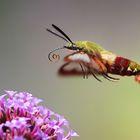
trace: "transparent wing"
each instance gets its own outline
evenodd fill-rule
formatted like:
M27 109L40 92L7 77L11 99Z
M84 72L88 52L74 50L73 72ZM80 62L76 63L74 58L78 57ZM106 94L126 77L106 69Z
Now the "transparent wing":
M88 78L88 75L93 75L97 80L101 82L101 81L98 77L98 76L102 76L107 79L111 81L112 80L120 80L117 78L112 77L107 74L107 69L103 62L101 60L96 57L92 55L93 56L88 55L84 53L78 52L75 53L73 53L65 57L64 59L66 63L61 66L58 72L60 76L66 76L83 75L84 78Z

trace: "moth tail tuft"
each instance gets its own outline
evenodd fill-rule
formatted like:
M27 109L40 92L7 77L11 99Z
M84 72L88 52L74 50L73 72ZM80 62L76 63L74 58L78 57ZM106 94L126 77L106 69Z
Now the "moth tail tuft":
M140 84L140 75L135 75L135 81Z

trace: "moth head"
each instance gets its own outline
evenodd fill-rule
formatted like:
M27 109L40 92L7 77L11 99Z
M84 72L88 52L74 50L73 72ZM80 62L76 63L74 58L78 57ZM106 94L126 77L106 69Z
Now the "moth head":
M62 35L60 35L57 33L49 29L46 29L47 31L60 38L67 42L67 45L63 46L64 47L57 48L50 52L48 55L49 60L52 61L51 58L51 54L53 57L52 56L53 60L55 58L59 58L59 55L53 54L53 52L54 52L61 49L67 49L75 51L79 51L83 48L78 47L76 43L71 40L60 28L53 24L52 23L52 27L60 33Z
M69 43L65 46L64 47L64 48L75 51L81 51L83 48L79 46L78 46L77 42L72 42L74 43Z

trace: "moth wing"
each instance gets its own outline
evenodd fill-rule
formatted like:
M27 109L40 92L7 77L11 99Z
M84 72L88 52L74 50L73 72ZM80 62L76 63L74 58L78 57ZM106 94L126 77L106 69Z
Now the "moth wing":
M87 73L85 74L92 74L90 73L91 71L92 68L92 72L93 72L97 74L100 68L100 66L98 62L97 64L97 59L99 59L95 56L93 55L95 54L90 55L86 53L80 52L77 52L70 54L65 57L64 60L66 62L68 62L64 64L60 67L59 72L60 75L79 75ZM96 58L96 62L95 60L94 58Z
M80 65L80 64L73 62L70 62L63 64L58 71L58 74L61 76L71 76L74 75L72 76L76 75L78 76L79 75L83 75L83 71Z

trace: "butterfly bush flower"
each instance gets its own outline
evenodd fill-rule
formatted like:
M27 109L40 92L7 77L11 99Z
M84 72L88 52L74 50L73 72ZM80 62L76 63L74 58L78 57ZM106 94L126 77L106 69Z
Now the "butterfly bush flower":
M5 90L5 94L0 96L0 140L67 140L71 139L72 136L78 136L76 132L75 132L71 129L69 127L68 121L63 117L58 114L53 112L45 107L44 107L38 104L43 101L42 100L32 96L32 94L25 92L6 91Z

